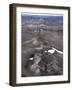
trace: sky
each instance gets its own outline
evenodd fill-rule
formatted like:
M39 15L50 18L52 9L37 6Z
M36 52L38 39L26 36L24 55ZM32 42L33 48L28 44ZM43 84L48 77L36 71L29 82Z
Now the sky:
M32 20L36 21L39 20L44 20L48 21L49 24L58 23L63 24L63 16L61 15L49 15L51 14L47 15L36 15L38 14L34 15L29 14L31 15L27 14L24 15L23 13L21 16L21 20L23 24L24 23L28 21L29 22Z

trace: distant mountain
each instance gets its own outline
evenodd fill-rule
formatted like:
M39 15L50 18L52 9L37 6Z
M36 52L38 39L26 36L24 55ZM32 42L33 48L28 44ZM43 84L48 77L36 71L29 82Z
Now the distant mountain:
M22 15L21 19L22 21L22 23L23 25L28 24L37 25L41 24L48 25L60 25L58 24L63 25L63 16L50 16L36 15Z

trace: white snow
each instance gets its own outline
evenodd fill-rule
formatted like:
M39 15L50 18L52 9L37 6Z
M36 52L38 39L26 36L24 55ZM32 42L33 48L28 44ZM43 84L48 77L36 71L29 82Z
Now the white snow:
M47 53L46 49L44 52Z
M59 50L55 49L57 48L51 48L53 49L49 49L48 52L49 53L53 54L56 50L59 54L63 54L63 52Z
M58 50L55 48L52 49L58 52L58 53L63 54L63 52L59 50Z
M33 56L32 58L29 58L29 60L33 60Z
M48 53L54 54L53 53L56 51L52 49L51 49L47 51L49 52Z

